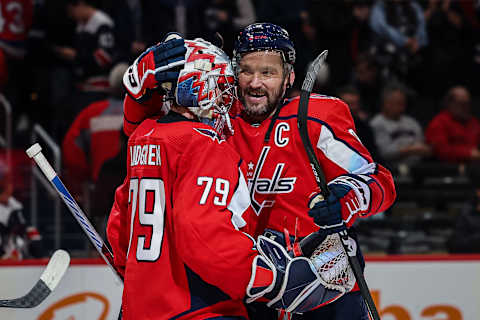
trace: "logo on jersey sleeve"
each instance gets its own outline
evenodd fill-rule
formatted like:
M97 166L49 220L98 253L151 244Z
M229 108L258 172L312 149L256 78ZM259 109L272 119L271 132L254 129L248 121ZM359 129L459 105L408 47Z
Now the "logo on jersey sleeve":
M202 135L203 135L210 138L214 141L216 140L219 143L221 143L225 141L224 139L220 137L216 131L212 129L200 128L195 128L193 129Z
M253 163L249 162L247 165L248 169L247 176L254 176L248 180L248 183L250 191L252 207L258 216L263 207L272 207L276 200L268 200L268 195L266 200L258 200L256 194L265 195L288 193L293 191L297 177L282 177L286 163L277 163L273 175L270 177L264 177L261 175L266 159L271 147L269 146L264 146L257 163L253 174L250 173L253 168Z

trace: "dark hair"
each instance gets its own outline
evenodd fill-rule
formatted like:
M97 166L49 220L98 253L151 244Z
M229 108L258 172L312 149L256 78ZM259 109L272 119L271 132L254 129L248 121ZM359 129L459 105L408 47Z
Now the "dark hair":
M381 95L381 101L380 99L382 106L387 97L388 97L394 92L398 91L402 92L407 98L409 92L407 87L401 83L399 82L390 82L385 85L382 90Z
M456 100L456 97L455 90L459 88L466 90L468 93L468 89L465 87L460 85L456 85L451 87L450 87L445 94L442 100L442 105L444 108L448 107L448 105Z

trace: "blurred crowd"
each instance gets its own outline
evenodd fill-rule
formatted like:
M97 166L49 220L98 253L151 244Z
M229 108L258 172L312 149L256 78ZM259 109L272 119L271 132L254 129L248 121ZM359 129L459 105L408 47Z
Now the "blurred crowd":
M480 121L480 82L477 78L480 73L480 0L296 0L154 0L69 0L61 1L35 0L0 0L0 92L12 104L12 149L24 150L28 145L33 124L40 124L62 149L62 175L74 195L95 214L91 218L101 231L112 202L115 187L121 183L125 170L125 137L122 132L122 76L127 67L145 49L161 40L167 32L176 31L188 38L201 37L220 46L231 56L236 33L243 27L254 22L272 22L287 29L296 46L297 58L295 70L298 79L288 94L297 95L309 63L324 49L329 49L327 65L319 75L314 92L340 97L350 106L359 137L376 160L392 170L399 186L399 201L425 200L420 191L412 195L402 190L426 190L437 182L443 187L446 177L463 181L466 191L464 205L456 216L444 248L452 252L462 251L467 245L458 243L473 225L475 234L480 234ZM382 250L393 253L403 252L391 243ZM467 241L475 244L466 251L480 251L480 241ZM398 230L394 230L392 238L398 238ZM3 127L5 114L0 115ZM5 219L0 216L0 227Z

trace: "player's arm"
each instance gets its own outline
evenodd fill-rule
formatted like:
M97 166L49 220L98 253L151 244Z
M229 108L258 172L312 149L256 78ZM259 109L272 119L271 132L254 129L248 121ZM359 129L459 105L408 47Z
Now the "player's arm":
M344 227L343 222L350 227L358 217L365 217L388 209L394 202L396 193L392 175L387 169L373 161L369 153L356 134L354 123L347 105L339 99L332 99L327 106L322 106L331 109L323 119L309 121L309 133L318 158L324 169L330 192L328 199L321 201L314 193L309 204L310 210L309 215L313 217L318 226L330 226L335 233Z
M138 57L125 73L123 79L123 84L127 92L124 101L124 132L128 137L143 120L154 115L161 116L168 112L168 106L164 101L164 96L174 89L179 73L179 69L184 63L186 49L184 45L184 40L174 35L169 35L167 40L149 48Z
M142 121L148 118L153 117L160 117L164 115L168 112L168 107L164 102L163 95L157 91L153 91L149 98L141 103L130 96L131 95L126 94L124 99L123 106L124 115L123 122L123 127L124 133L129 137Z

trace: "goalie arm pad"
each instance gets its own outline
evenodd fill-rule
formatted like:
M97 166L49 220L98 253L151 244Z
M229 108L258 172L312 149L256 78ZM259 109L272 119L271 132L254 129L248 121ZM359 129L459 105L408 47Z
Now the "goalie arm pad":
M247 304L261 298L268 300L267 306L277 309L295 313L307 311L334 300L343 294L343 292L328 289L322 284L323 282L311 261L304 257L291 258L285 249L275 241L260 235L257 242L257 248L259 255L253 260L252 267L252 275L246 291L247 295Z

